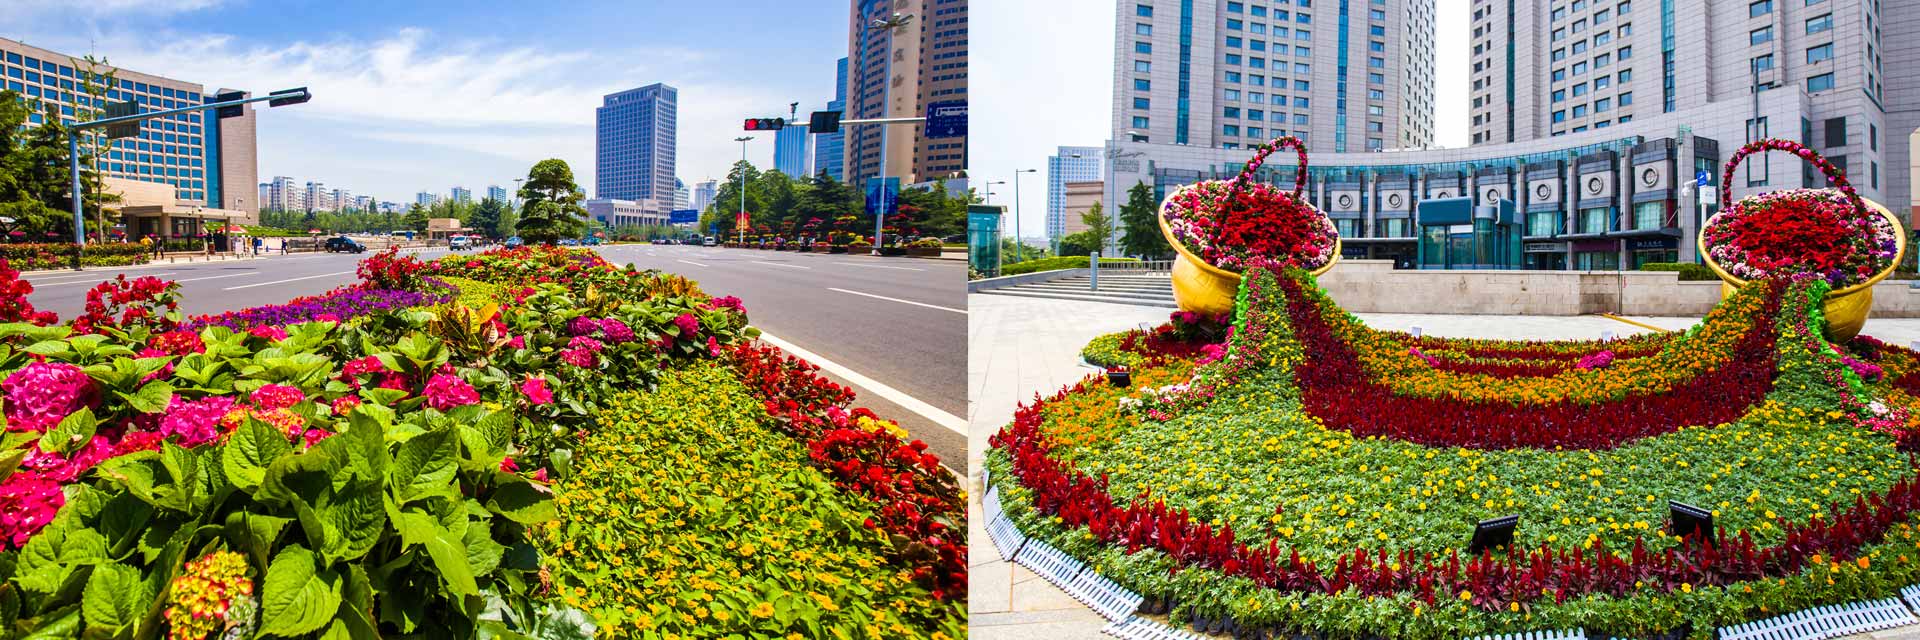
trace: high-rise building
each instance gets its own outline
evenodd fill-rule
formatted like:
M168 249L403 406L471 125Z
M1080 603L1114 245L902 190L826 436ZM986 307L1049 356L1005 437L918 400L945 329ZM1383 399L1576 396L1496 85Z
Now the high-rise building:
M682 210L690 208L691 204L691 194L689 190L682 180L676 178L674 182L675 186L673 205L673 210Z
M1736 145L1751 137L1782 137L1805 141L1847 171L1862 195L1906 211L1910 196L1907 134L1920 125L1920 80L1912 74L1888 74L1883 70L1920 62L1920 4L1877 0L1763 0L1716 2L1665 2L1621 0L1476 0L1472 17L1470 141L1475 144L1518 142L1613 127L1655 116L1711 106L1749 128L1744 137L1721 142ZM1754 113L1756 86L1759 92L1783 90L1799 97L1790 110ZM1762 156L1750 161L1748 182L1765 183L1769 164L1798 160Z
M259 183L257 189L257 202L263 210L268 210L272 195L272 183Z
M458 204L468 203L472 202L472 193L469 189L459 186L455 186L451 188L451 201Z
M261 203L257 198L258 177L254 111L249 104L238 117L217 120L209 110L146 121L139 137L116 140L99 165L106 177L167 184L175 188L175 198L184 203L247 212L242 224L257 224ZM64 119L71 118L83 100L91 100L78 86L89 74L84 60L0 37L0 72L6 88L60 110ZM204 85L102 65L92 71L114 75L114 86L102 86L102 99L110 102L139 101L147 111L185 107L212 102L214 95L228 90L209 91ZM27 126L40 125L46 116L37 112L29 115ZM161 232L158 228L131 231L136 234Z
M430 192L421 191L416 194L415 204L425 207L429 207L436 203L438 199L437 195Z
M693 209L704 211L711 205L716 196L718 184L716 180L710 179L696 183L693 190L690 204Z
M844 179L844 131L828 134L814 134L814 149L813 172L818 173L823 172L838 180ZM835 98L828 103L827 110L844 112L846 103L848 58L840 58L836 64Z
M808 132L808 125L800 123L791 123L779 130L775 137L774 169L794 178L804 179L810 175L809 164L812 158L810 148L811 136Z
M1102 149L1098 147L1080 147L1060 146L1054 156L1049 157L1047 173L1047 197L1046 226L1048 238L1059 239L1071 233L1069 229L1080 222L1068 216L1066 183L1097 181L1102 180ZM1112 211L1112 204L1107 204L1108 211Z
M509 202L509 196L507 190L496 185L488 185L486 192L486 197L497 202L504 203Z
M267 185L267 192L262 201L264 209L280 211L306 211L305 190L293 178L285 176L275 176Z
M1182 4L1119 0L1117 21L1112 132L1114 140L1232 149L1247 148L1286 134L1302 138L1313 152L1341 153L1429 147L1433 142L1435 0L1350 0L1307 3L1282 0L1193 0L1184 14Z
M967 102L968 13L967 0L851 0L846 110L847 119L925 116L930 104ZM966 169L966 137L925 139L923 126L889 125L863 125L845 129L843 151L845 180L858 184L883 174L909 184L948 178ZM873 21L886 19L895 13L910 13L915 16L909 25L895 29L870 29ZM1132 0L1121 3L1131 7Z
M305 187L306 192L304 202L306 211L330 211L334 210L331 191L325 187L324 183L309 181Z
M677 89L659 83L604 96L603 103L596 111L596 198L637 202L647 207L671 203L675 184L677 145Z
M353 207L355 201L354 197L349 190L336 188L331 191L330 197L334 210L345 210Z

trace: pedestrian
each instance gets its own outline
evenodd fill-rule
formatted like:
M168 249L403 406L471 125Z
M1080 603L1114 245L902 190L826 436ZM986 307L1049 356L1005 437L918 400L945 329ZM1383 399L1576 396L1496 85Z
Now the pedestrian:
M151 234L147 234L142 236L141 243L143 246L143 253L150 254L153 252L154 241Z
M262 237L254 236L251 242L253 253L256 256L260 254L263 243Z

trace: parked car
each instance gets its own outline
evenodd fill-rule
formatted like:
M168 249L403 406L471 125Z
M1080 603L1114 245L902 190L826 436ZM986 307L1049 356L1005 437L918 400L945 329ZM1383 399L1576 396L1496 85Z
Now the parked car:
M339 252L344 252L357 254L362 253L366 250L365 245L351 238L344 236L338 236L327 239L324 244L324 248L328 253Z
M504 243L506 248L516 248L524 245L522 238L516 235L508 238Z
M449 250L457 251L472 248L473 244L472 238L465 236L455 236L450 238Z
M716 238L712 236L708 236L704 238L702 246L709 247L717 246Z

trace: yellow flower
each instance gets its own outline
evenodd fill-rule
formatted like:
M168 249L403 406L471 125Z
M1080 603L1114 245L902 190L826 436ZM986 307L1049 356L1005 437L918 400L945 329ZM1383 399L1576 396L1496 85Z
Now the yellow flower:
M767 618L772 616L775 612L774 606L770 603L766 602L761 602L749 609L749 614L759 618Z

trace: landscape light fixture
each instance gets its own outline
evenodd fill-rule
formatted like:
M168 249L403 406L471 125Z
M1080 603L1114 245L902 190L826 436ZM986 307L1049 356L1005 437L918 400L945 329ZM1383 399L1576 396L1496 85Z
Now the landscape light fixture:
M1468 550L1470 555L1477 556L1492 550L1501 550L1511 547L1519 516L1514 514L1502 517L1480 521L1475 527Z
M1713 515L1711 511L1677 501L1669 500L1670 514L1670 534L1681 538L1696 537L1702 542L1710 546L1715 545Z
M1129 370L1123 366L1117 366L1107 370L1105 375L1110 385L1120 388L1127 388L1131 386L1131 375Z

